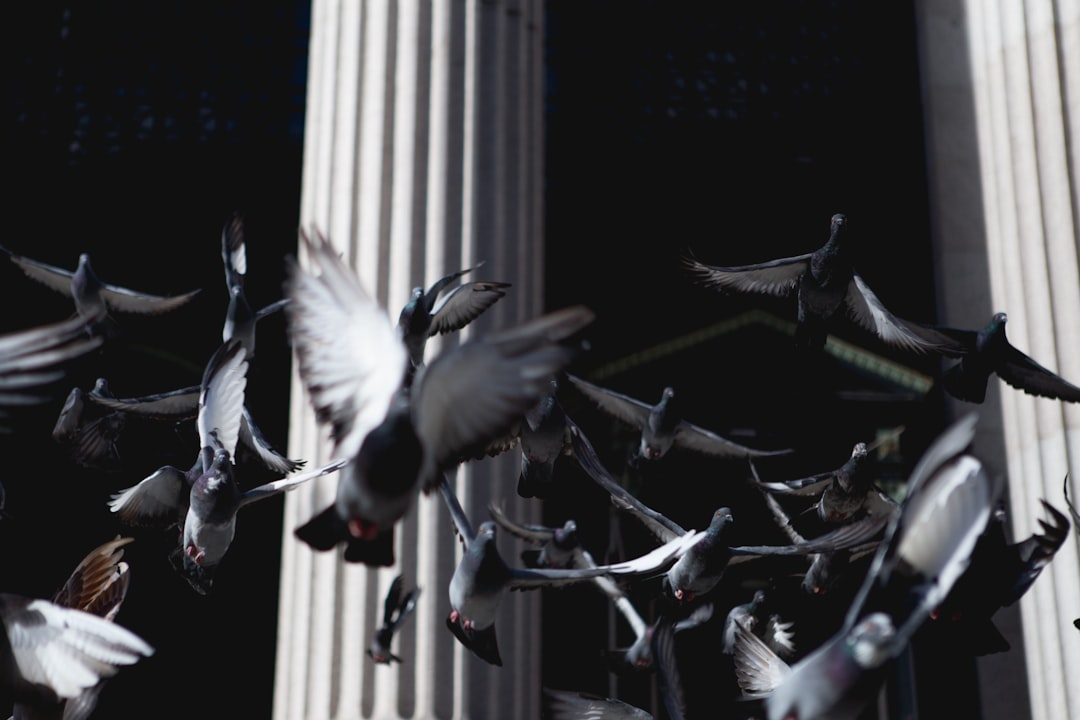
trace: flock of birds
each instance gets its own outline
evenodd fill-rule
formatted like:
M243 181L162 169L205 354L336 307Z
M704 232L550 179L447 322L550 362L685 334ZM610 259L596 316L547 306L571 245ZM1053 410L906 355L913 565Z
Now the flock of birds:
M245 296L246 256L242 217L234 215L224 225L221 248L229 304L218 349L207 359L200 384L141 397L116 397L102 378L90 389L72 388L56 422L53 438L71 448L73 461L90 466L109 459L129 417L174 424L193 422L198 438L188 467L165 466L106 500L120 526L176 533L169 561L196 594L208 595L234 538L240 509L328 474L337 474L336 498L291 531L314 552L342 552L346 562L393 567L395 527L422 494L439 493L463 551L448 586L447 630L480 661L502 665L495 625L506 592L591 583L610 600L635 634L633 644L609 653L614 673L655 673L665 714L672 720L699 714L686 700L675 643L710 623L723 623L722 648L735 688L732 716L802 720L855 718L878 696L890 666L919 632L951 633L976 655L1009 650L992 615L1021 598L1070 535L1070 517L1045 500L1041 532L1016 542L1008 540L1002 503L1005 480L989 472L970 449L979 416L973 412L956 420L928 446L896 499L879 485L868 443L857 443L841 467L801 477L763 480L758 460L792 454L792 448L753 448L684 419L670 386L654 404L602 387L573 373L596 315L584 305L561 308L508 328L468 338L428 359L427 339L462 329L508 293L509 283L462 280L476 265L416 289L396 319L372 298L332 244L316 230L299 232L302 259L287 257L282 299L253 309ZM797 310L796 349L816 354L841 323L854 323L900 351L946 358L943 388L964 402L981 404L993 375L1020 391L1064 402L1080 402L1080 389L1010 345L1001 312L979 331L950 328L904 320L888 311L851 264L845 216L834 215L827 243L812 253L739 267L718 267L684 256L688 279L723 292L795 296ZM91 552L52 598L0 594L0 683L15 700L13 718L88 718L106 680L155 650L116 621L131 575L122 550L133 538L120 536ZM0 248L28 277L72 298L76 312L67 320L0 336L0 423L16 423L22 406L44 403L72 365L123 330L117 314L163 314L183 305L199 291L164 298L101 282L84 253L74 271L54 267ZM459 465L512 451L521 455L516 491L522 498L547 498L566 458L572 458L622 515L640 524L656 541L640 554L599 564L584 546L575 519L555 527L518 522L493 502L487 518L469 517L448 477ZM645 503L620 477L684 452L746 464L745 485L761 499L787 544L733 544L730 530L742 507L716 507L706 528L687 528ZM298 372L316 419L329 430L333 460L315 469L284 455L268 442L244 400L260 318L283 312ZM376 663L408 662L393 651L395 636L424 598L399 575L392 584L367 654ZM544 716L559 719L652 716L622 700L568 688L544 689ZM612 468L567 410L570 394L638 438L624 468ZM785 563L785 573L765 578L748 603L725 603L720 588L734 567L765 559ZM657 580L655 617L645 620L627 591ZM495 541L502 530L528 544L519 563L504 560ZM259 463L279 479L247 488L239 457ZM1080 519L1065 493L1073 527Z

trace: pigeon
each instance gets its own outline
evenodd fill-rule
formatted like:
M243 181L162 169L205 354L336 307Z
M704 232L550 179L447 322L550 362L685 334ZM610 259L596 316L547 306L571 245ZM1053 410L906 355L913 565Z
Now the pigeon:
M244 230L244 219L241 213L235 211L224 225L222 232L222 257L229 300L222 332L222 341L226 342L233 337L239 337L248 349L249 357L254 355L255 343L255 330L258 320L281 310L288 301L284 297L257 310L253 309L246 296L245 283L247 272L246 244Z
M726 267L704 264L689 254L683 254L682 264L702 286L729 292L764 294L780 297L797 296L796 348L800 351L815 351L823 348L828 336L843 322L850 322L873 334L888 345L914 354L959 357L964 351L954 340L931 327L897 317L886 308L855 269L848 244L848 218L838 212L831 217L829 237L826 243L813 252L742 266Z
M391 651L391 645L394 637L403 625L413 613L421 590L418 586L407 593L403 593L403 577L399 574L392 582L384 601L384 610L382 624L376 630L367 650L367 655L375 662L381 664L401 663L402 659Z
M529 568L558 568L581 567L588 564L587 553L581 545L576 520L568 519L560 526L555 527L517 522L508 517L502 506L491 502L488 506L491 517L498 525L514 535L538 547L534 549L526 550L521 553L522 562Z
M735 635L737 626L755 634L768 646L770 650L786 661L794 657L796 649L792 630L794 623L790 621L785 622L775 613L765 613L768 607L766 590L759 589L755 592L750 601L734 605L729 611L725 618L720 651L731 656L735 651Z
M778 482L762 482L758 476L755 464L750 462L757 487L772 493L803 496L816 498L814 505L819 519L827 525L841 524L868 514L882 514L889 516L898 511L898 504L876 484L872 462L868 459L871 451L882 439L872 445L862 442L855 443L849 459L838 468L797 479Z
M556 461L562 457L573 456L573 448L564 412L557 398L558 380L552 375L549 391L531 408L511 426L507 433L494 439L484 450L483 456L493 457L516 448L520 448L521 456L517 493L520 497L545 499L552 488Z
M490 664L501 666L502 662L498 647L495 624L498 607L506 591L556 587L589 581L599 576L610 575L625 577L652 575L662 572L701 538L692 531L634 559L618 563L577 568L517 568L506 564L499 552L496 543L497 523L491 520L483 521L475 530L444 474L436 485L450 513L455 531L463 545L463 554L450 580L449 595L451 610L446 619L447 626L459 641L476 655Z
M1007 313L997 312L991 318L988 324L978 331L941 327L936 330L954 339L964 350L958 361L945 370L943 377L943 388L953 397L975 404L984 402L990 376L995 375L1009 385L1030 395L1068 402L1080 402L1080 388L1043 366L1011 344L1006 335Z
M475 281L460 284L450 290L446 291L450 284L483 265L482 261L475 266L448 274L434 282L426 291L420 286L413 288L409 299L399 313L397 328L407 349L412 369L419 368L424 362L426 345L429 338L461 329L478 317L505 295L511 283L488 281Z
M711 457L745 459L789 455L792 449L760 450L742 445L692 423L682 418L677 405L675 390L669 386L664 389L658 403L654 405L588 382L571 374L566 374L570 383L606 414L641 431L639 446L630 459L633 464L659 460L675 447Z
M890 521L865 578L837 633L791 666L755 644L751 633L738 635L736 643L747 642L757 650L735 653L740 685L749 697L763 698L766 720L825 718L855 720L881 689L889 663L909 644L911 638L947 596L969 565L976 543L985 530L1004 485L1003 478L991 476L980 461L968 452L978 416L971 414L953 423L928 447L908 478L907 492L899 512Z
M710 621L714 613L714 604L706 602L696 607L686 616L674 621L662 614L651 624L646 625L639 615L631 624L635 631L635 639L629 647L606 652L613 670L617 673L627 669L637 672L656 670L655 645L655 632L662 623L671 623L673 633L677 633L701 627ZM596 578L596 585L602 580L614 586L609 578Z
M118 536L89 552L71 574L63 586L57 590L51 601L58 606L90 613L109 621L114 621L126 596L130 581L129 565L123 560L124 546L132 542L133 538ZM16 720L53 717L68 720L85 720L96 708L98 696L106 680L102 679L95 685L84 690L77 696L65 699L29 701L15 704L12 717Z
M695 543L665 574L662 585L665 596L679 603L691 603L714 589L722 579L729 564L742 562L761 556L805 555L851 547L866 541L884 528L888 519L880 516L869 516L802 543L783 546L751 545L731 546L726 539L728 530L735 518L730 507L720 507L713 511L710 521L699 542ZM633 515L661 542L668 542L689 532L671 519L647 506L627 491L610 475L580 427L568 419L575 442L575 453L587 474L610 494L612 503L618 508Z
M248 504L296 488L302 483L343 467L343 461L333 461L316 470L283 478L242 492L236 479L233 457L239 439L248 361L244 346L238 338L220 345L207 363L201 387L197 422L200 447L195 463L187 471L171 466L163 466L137 484L112 495L108 508L127 526L167 529L176 526L180 531L179 545L168 557L177 571L198 594L205 595L210 592L217 569L234 538L237 512Z
M110 334L111 314L115 312L146 315L157 315L170 312L186 304L200 292L198 288L179 295L165 296L144 293L120 286L102 282L93 270L88 252L80 254L78 264L74 271L51 265L19 255L0 245L0 251L6 254L27 276L53 290L73 299L77 315L96 328L104 327Z
M0 681L3 691L14 700L16 707L31 710L61 703L71 703L72 717L83 718L92 711L101 682L115 675L120 670L154 654L154 649L140 636L112 621L126 591L126 566L119 562L118 548L127 540L119 540L104 546L88 556L53 600L33 598L11 593L0 594Z
M18 408L43 404L52 399L54 387L68 372L73 363L102 346L103 338L90 336L89 329L93 322L76 316L64 321L46 324L0 335L0 433L9 434L14 430L13 418Z
M82 467L112 472L119 468L120 456L117 443L126 425L127 417L125 413L114 410L106 410L87 400L88 393L75 386L69 393L53 428L52 437L59 444L68 448L73 462ZM99 397L111 396L105 378L99 378L90 392Z
M1049 520L1038 519L1042 530L1019 542L1009 543L1006 536L1006 520L1004 511L995 512L986 530L976 546L967 569L957 581L943 602L931 612L930 628L956 639L950 643L979 656L1008 651L1011 646L991 620L999 609L1015 604L1030 588L1045 566L1050 563L1067 538L1070 530L1069 519L1045 500L1040 500Z
M339 478L335 500L293 530L296 537L316 551L328 551L344 543L346 561L378 566L393 565L393 526L409 510L419 492L429 493L438 482L440 472L475 454L510 427L547 390L547 379L574 360L579 351L572 338L594 320L594 312L582 306L567 307L483 337L473 338L440 354L408 382L409 352L385 310L374 301L326 238L301 232L301 240L315 271L304 271L294 259L288 267L286 319L301 379L319 423L329 425L334 456L348 461Z

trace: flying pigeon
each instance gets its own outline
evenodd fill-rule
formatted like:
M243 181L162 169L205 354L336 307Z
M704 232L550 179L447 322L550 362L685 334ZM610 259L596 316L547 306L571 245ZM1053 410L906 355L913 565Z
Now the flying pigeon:
M571 374L566 374L568 381L604 413L641 431L639 446L631 459L632 463L659 460L675 447L711 457L744 459L788 455L792 449L762 450L742 445L683 419L678 408L675 390L669 386L664 389L658 403L653 405L610 389L598 386Z
M130 581L129 566L123 559L124 547L134 538L118 536L94 549L78 564L65 583L50 600L58 606L90 613L109 621L114 621L126 596ZM93 712L105 680L101 679L97 684L82 691L78 696L65 699L31 701L15 704L12 717L16 720L33 718L62 717L66 720L83 720Z
M992 477L968 449L973 438L977 416L968 415L948 427L924 453L909 477L906 495L899 513L892 518L863 583L836 634L791 666L760 650L737 654L741 685L750 697L763 697L767 720L791 718L830 718L852 720L867 706L883 684L888 663L899 655L935 608L939 607L969 565L976 543L985 530L1005 483L1000 477ZM752 633L742 639L753 644Z
M111 321L111 313L115 312L146 315L158 315L172 311L186 304L202 290L197 289L175 296L163 296L140 292L124 287L102 282L92 268L89 253L80 254L78 264L74 271L51 265L19 255L0 245L0 252L4 253L30 278L61 294L73 299L77 315L95 327L105 323L107 328Z
M222 258L229 300L222 332L222 341L226 342L233 337L239 337L248 349L250 356L254 354L256 325L259 320L282 309L287 302L284 297L257 310L253 309L247 298L245 287L247 268L246 246L244 228L244 219L241 213L234 211L225 224L222 231Z
M843 322L850 322L875 335L886 344L912 353L958 357L964 350L947 336L939 333L933 328L899 318L886 308L855 269L848 244L848 220L844 214L835 214L831 217L829 238L825 244L813 252L749 265L728 267L708 265L687 254L682 259L685 267L702 286L730 292L763 294L781 297L797 296L796 348L800 350L821 350L828 336Z
M502 665L497 642L495 623L498 608L505 593L512 590L528 590L584 582L603 575L630 577L661 573L700 539L694 530L637 558L618 563L577 568L518 568L507 565L499 553L496 543L497 524L490 520L482 522L475 530L444 474L436 485L451 515L455 531L463 545L463 554L450 580L449 595L451 609L446 621L448 627L462 644L489 664Z
M794 622L781 620L777 614L768 612L767 592L759 588L748 602L736 604L731 608L725 618L720 652L731 655L735 652L736 636L736 626L757 635L772 651L786 661L794 657L796 650L793 630Z
M950 337L964 349L958 361L944 371L943 387L952 396L965 401L978 404L984 401L990 376L995 375L1009 385L1030 395L1069 402L1080 402L1080 388L1040 364L1011 344L1006 335L1007 313L997 312L991 318L988 324L978 331L939 327L935 330Z
M219 346L207 364L202 381L197 422L200 446L195 463L187 471L171 466L163 466L137 484L113 495L108 505L127 526L167 529L176 525L180 531L179 545L169 558L174 567L197 593L205 595L210 591L217 568L232 543L238 510L251 503L296 488L302 483L341 468L344 463L336 460L313 471L290 476L242 492L236 478L233 458L239 437L248 363L245 348L238 338Z
M120 562L116 550L127 540L118 540L91 553L77 569L54 601L0 593L0 681L3 691L13 698L17 708L29 710L69 702L73 714L64 716L83 718L93 709L100 683L120 670L154 654L154 650L144 639L111 620L126 592L126 567Z
M488 281L474 281L460 284L447 291L450 284L483 265L482 261L475 266L448 274L435 281L426 291L420 286L413 288L409 299L399 313L397 328L408 352L412 369L419 368L424 362L426 345L429 338L461 329L483 313L505 295L511 283Z
M525 550L521 554L522 563L531 568L557 568L582 567L588 564L587 553L581 545L576 521L568 518L561 526L553 527L515 521L508 516L502 506L492 502L487 506L492 519L500 526L512 534L534 545L534 549Z
M381 664L401 663L402 659L390 650L393 639L403 625L413 613L421 590L418 586L407 593L403 592L403 577L399 574L392 582L384 601L384 610L382 623L376 630L367 650L367 655L375 662Z
M1005 512L1000 511L993 514L986 530L976 546L967 569L957 581L943 602L931 612L930 628L956 638L955 644L977 656L1010 650L1010 645L991 620L998 609L1013 605L1028 591L1045 566L1050 563L1069 535L1070 525L1068 518L1043 499L1041 503L1049 519L1038 519L1041 531L1013 544L1007 541Z
M516 448L520 449L521 456L517 492L521 498L546 498L553 482L555 464L559 458L573 455L573 448L564 412L557 398L558 380L552 375L549 389L534 406L515 422L505 434L496 438L484 449L483 456L493 457Z
M127 416L124 412L104 409L87 400L88 393L77 386L70 391L53 428L52 436L55 441L69 450L73 462L83 467L108 471L118 470L120 459L117 443L126 425ZM112 395L104 378L99 378L90 393L103 397Z
M889 517L898 510L897 504L875 481L872 462L868 459L872 448L878 444L869 445L864 442L856 442L849 458L840 467L797 479L777 482L763 482L758 478L755 463L750 462L757 487L772 493L815 498L814 506L820 520L829 525L837 525L868 514L883 514Z
M314 239L301 232L302 242L314 271L303 271L295 260L288 266L286 319L301 378L318 421L329 426L335 456L348 461L339 479L336 499L294 530L295 536L319 552L345 544L345 560L378 566L393 565L393 531L395 523L409 510L419 492L431 492L442 471L475 454L504 431L546 392L548 378L571 362L580 350L572 342L573 336L594 320L594 312L582 306L565 308L448 349L422 368L410 384L408 350L385 310L373 300L327 239L317 234Z

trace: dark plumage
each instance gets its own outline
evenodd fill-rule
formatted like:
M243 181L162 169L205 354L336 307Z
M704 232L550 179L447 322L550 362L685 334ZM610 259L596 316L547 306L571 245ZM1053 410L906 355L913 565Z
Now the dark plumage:
M1070 402L1080 402L1080 388L1040 364L1011 344L1006 335L1007 314L997 311L986 326L977 331L940 327L936 330L951 337L964 351L959 360L945 371L942 385L951 396L972 403L982 403L985 399L989 379L993 374L1009 385L1030 395Z
M500 436L548 390L548 378L568 365L580 351L572 337L593 321L593 312L581 306L566 308L455 346L422 367L411 381L408 350L386 312L369 295L327 239L302 233L301 238L314 269L309 273L293 262L288 266L286 318L301 377L318 420L330 427L334 457L345 460L334 501L296 528L293 534L314 549L324 551L345 544L345 560L373 565L393 565L393 526L410 508L419 492L428 492L438 483L440 472L481 451L496 437Z
M769 450L756 449L734 442L684 419L678 407L674 387L666 387L657 403L653 405L612 390L595 385L568 373L567 380L604 413L641 431L640 444L631 459L633 463L659 460L675 447L714 458L742 459L779 456L791 453L791 449Z
M801 350L821 350L828 336L842 323L849 322L875 335L887 345L917 354L936 354L954 357L962 354L963 348L932 328L897 317L886 308L855 269L849 245L848 219L844 214L835 214L831 217L829 238L826 243L813 252L749 265L728 267L707 265L688 255L683 257L683 264L702 286L725 291L762 294L783 297L796 296L797 303L796 347Z
M392 582L384 601L384 610L381 624L376 630L366 652L374 662L381 664L402 663L402 658L392 652L391 647L394 638L404 624L412 615L421 591L419 587L414 588L407 593L403 591L403 576L398 575Z

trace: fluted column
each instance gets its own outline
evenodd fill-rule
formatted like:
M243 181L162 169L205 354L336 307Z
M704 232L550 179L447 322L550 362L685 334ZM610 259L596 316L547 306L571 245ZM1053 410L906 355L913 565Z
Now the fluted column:
M1009 340L1044 365L1080 385L1080 281L1077 220L1080 202L1080 3L1045 0L925 0L920 3L920 38L926 95L931 197L945 324L975 329L986 324L994 311L1007 311ZM1012 532L1018 540L1038 531L1042 497L1064 512L1063 482L1068 473L1072 499L1080 495L1080 406L1030 396L992 379L979 442L1008 475ZM1023 639L1011 651L1024 653L1032 717L1036 720L1080 717L1080 634L1072 623L1080 614L1080 563L1075 532L1019 604ZM972 409L958 402L957 412Z
M510 293L461 334L508 326L543 311L542 144L542 2L538 0L313 0L300 223L319 226L340 249L367 288L395 319L413 286L427 286L441 275L485 261L473 278L512 282ZM285 506L274 714L278 720L368 718L534 718L539 716L539 593L511 593L504 599L497 627L504 667L492 667L462 648L444 624L449 607L447 587L461 550L440 497L422 497L397 527L396 566L377 570L343 562L340 552L317 553L294 539L291 530L334 499L336 474L288 494ZM511 513L536 521L540 506L516 497L517 452L471 464L456 474L457 490L468 513L480 522L489 498L506 498ZM402 665L375 665L364 650L381 618L384 594L397 573L421 590L416 614L394 643ZM316 425L306 394L294 372L289 452L315 465L330 459L326 431ZM429 359L460 337L432 338L427 351Z

